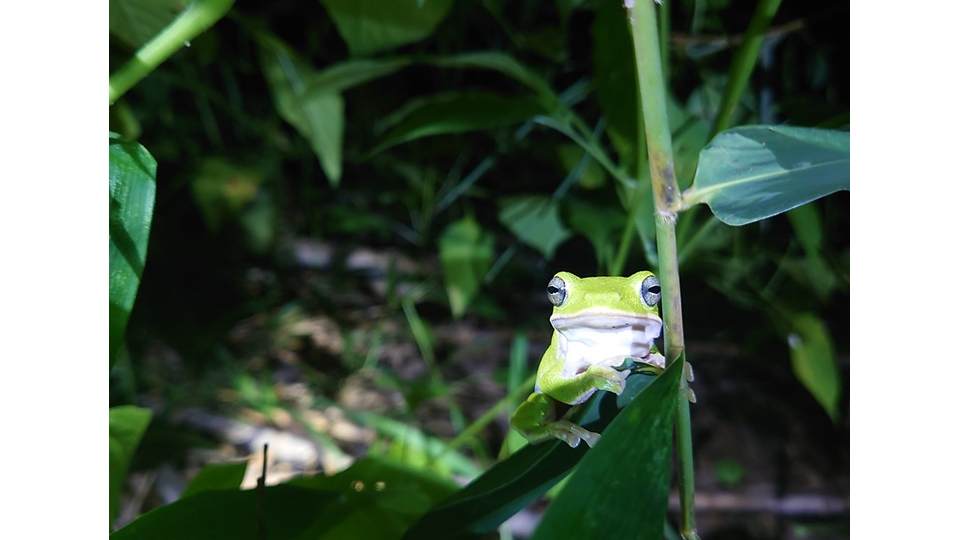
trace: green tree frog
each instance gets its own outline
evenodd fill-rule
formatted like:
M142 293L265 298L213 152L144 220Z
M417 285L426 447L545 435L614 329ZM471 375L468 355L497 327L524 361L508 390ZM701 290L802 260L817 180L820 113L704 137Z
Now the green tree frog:
M550 343L539 364L534 392L512 415L511 424L533 444L555 437L576 448L582 439L591 448L601 436L568 420L575 407L585 401L600 389L618 394L624 390L627 377L633 369L660 371L664 368L664 358L656 349L654 339L660 334L662 323L656 307L660 299L660 282L650 271L640 271L628 277L596 277L580 278L568 272L557 273L548 284L547 295L554 308L550 321L555 330Z

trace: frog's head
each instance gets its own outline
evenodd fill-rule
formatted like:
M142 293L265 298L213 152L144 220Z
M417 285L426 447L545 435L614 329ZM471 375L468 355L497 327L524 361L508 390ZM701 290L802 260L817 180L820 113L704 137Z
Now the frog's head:
M648 357L655 338L660 334L662 323L657 310L657 304L660 299L660 283L653 273L645 270L626 277L598 277L580 278L568 272L557 273L548 284L548 297L554 308L550 320L558 335L562 349L589 349L594 358L630 357L639 359Z

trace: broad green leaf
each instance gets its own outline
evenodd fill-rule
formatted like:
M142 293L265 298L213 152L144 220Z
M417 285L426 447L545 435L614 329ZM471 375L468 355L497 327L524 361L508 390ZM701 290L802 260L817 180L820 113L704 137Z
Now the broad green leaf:
M438 25L446 17L453 0L320 0L332 19L340 35L346 43L352 56L364 56L416 42L429 37Z
M216 463L204 466L191 481L182 494L181 498L197 494L203 491L221 489L234 489L239 488L243 480L248 464L247 460L238 462Z
M499 220L516 235L520 240L541 252L547 260L552 259L555 249L572 235L562 223L559 217L558 202L548 197L535 195L510 198L506 201L499 213Z
M141 516L122 529L112 534L110 538L146 540L159 539L200 540L266 537L294 540L376 538L398 538L405 529L435 502L450 494L456 487L383 460L365 459L332 477L319 476L297 479L261 490L208 490L161 507Z
M506 97L493 93L478 91L459 91L431 96L412 101L406 106L391 115L384 123L395 124L383 141L372 153L377 153L394 145L429 136L489 129L523 122L547 111L539 97L531 95L518 97Z
M109 414L109 513L110 524L112 525L119 509L119 502L130 461L151 419L151 413L148 409L132 406L118 406L110 409Z
M788 336L793 371L798 379L818 401L833 421L838 420L840 392L840 376L834 353L833 346L826 327L821 319L811 314L806 313L792 317L793 332Z
M178 16L185 9L185 3L180 0L109 0L109 28L111 33L134 49L138 49L157 34Z
M686 209L698 203L706 203L720 220L730 225L743 225L781 213L839 190L849 190L850 165L849 146L850 132L780 126L743 126L719 133L702 152L693 186L683 194Z
M339 184L342 171L342 149L344 125L344 102L336 86L314 86L310 84L316 75L314 70L282 45L274 43L273 47L262 47L260 56L265 76L271 88L277 110L282 118L295 127L300 134L309 140L330 183L335 186Z
M662 538L670 485L673 425L680 376L684 359L682 355L642 393L626 406L604 431L601 439L585 456L561 493L551 504L532 538L537 539L572 538L629 538L652 539Z
M611 423L631 402L635 402L651 391L661 400L664 386L669 386L666 392L675 395L680 369L673 369L658 377L638 374L628 377L625 391L619 396L606 392L598 392L570 419L588 429L603 433L600 443L592 450L583 445L573 449L559 441L549 441L534 445L527 445L505 460L496 464L461 490L433 508L405 533L404 540L440 537L448 539L465 539L478 538L493 531L508 518L537 499L567 475L585 455L589 456L608 437L614 437ZM607 455L607 459L622 469L631 462ZM669 473L669 454L663 474ZM560 535L555 538L592 538ZM622 510L622 500L613 504ZM633 500L637 494L633 494L625 500ZM669 438L664 450L669 451ZM585 508L579 508L576 513L581 514ZM629 533L624 538L637 537ZM623 478L620 473L612 478ZM663 502L665 515L666 494ZM663 514L659 521L662 527ZM610 478L603 480L604 486Z
M439 241L439 249L445 283L452 313L455 318L461 318L474 297L493 261L494 249L494 240L492 235L482 230L473 218L468 217L447 226Z
M598 101L607 121L607 132L620 157L621 164L629 171L636 170L638 135L638 99L636 67L628 18L621 2L601 2L597 9L591 32L593 37L593 60Z
M109 233L110 257L110 308L109 312L110 332L109 361L111 368L117 352L122 344L128 319L134 303L145 263L155 198L156 162L147 150L137 143L125 140L111 132L109 173L110 179Z

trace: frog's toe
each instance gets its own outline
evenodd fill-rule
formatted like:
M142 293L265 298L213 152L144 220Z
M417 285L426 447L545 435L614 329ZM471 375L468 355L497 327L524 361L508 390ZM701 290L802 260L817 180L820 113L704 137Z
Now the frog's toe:
M566 443L572 448L576 448L582 440L591 448L600 438L600 434L588 430L578 425L568 421L559 421L553 424L554 429L553 433L555 437Z

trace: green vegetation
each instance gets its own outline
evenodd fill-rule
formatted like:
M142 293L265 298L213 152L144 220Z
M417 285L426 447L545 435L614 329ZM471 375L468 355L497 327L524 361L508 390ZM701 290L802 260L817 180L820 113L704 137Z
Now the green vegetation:
M616 0L499 1L397 0L293 2L110 0L110 524L116 538L511 538L528 534L503 522L545 497L551 500L532 538L697 538L697 526L741 538L768 538L792 529L845 537L849 513L777 517L776 527L694 511L694 492L747 493L752 485L777 486L767 497L817 488L822 496L844 497L848 488L846 358L849 345L849 107L847 7L821 1L781 7L778 1L666 0L625 7ZM630 376L622 396L599 392L576 411L575 421L604 435L595 448L571 448L558 441L529 446L506 425L510 413L531 390L534 370L550 336L545 283L560 269L583 275L623 275L650 268L662 281L664 374ZM801 475L832 480L796 484Z

